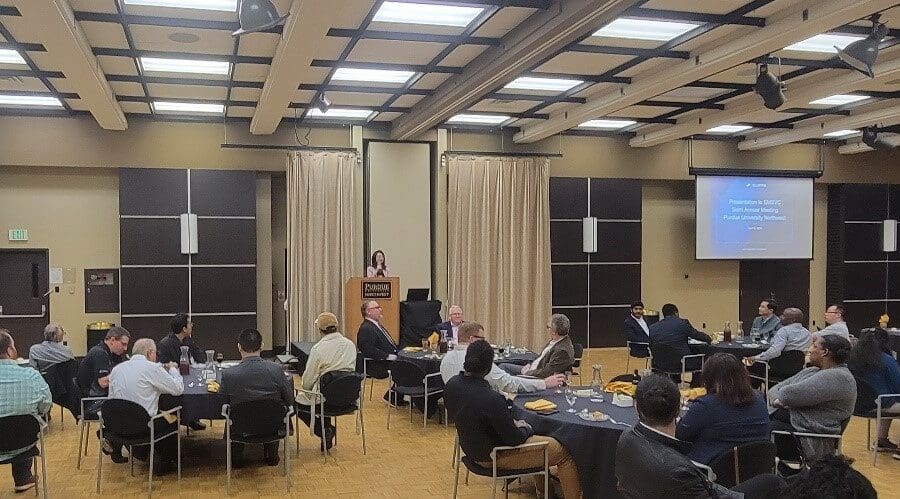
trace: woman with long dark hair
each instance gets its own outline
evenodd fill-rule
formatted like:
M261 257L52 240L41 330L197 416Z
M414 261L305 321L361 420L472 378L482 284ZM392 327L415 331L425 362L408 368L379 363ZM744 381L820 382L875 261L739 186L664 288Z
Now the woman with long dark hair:
M390 272L386 262L385 253L381 250L376 250L371 257L370 266L367 267L367 277L390 277Z
M693 443L691 450L687 455L690 459L708 465L722 453L740 444L769 440L770 422L766 404L761 394L752 389L749 376L742 363L733 354L717 353L709 357L703 367L702 375L707 394L695 400L678 423L676 430L676 438Z
M863 380L871 386L877 395L892 394L900 393L900 367L895 359L884 351L889 347L890 337L884 329L876 329L863 334L851 352L848 365L852 373ZM881 426L878 430L878 448L896 452L900 449L897 444L890 441L888 437L891 419L883 420ZM887 397L882 399L882 410L894 415L900 413L900 397Z

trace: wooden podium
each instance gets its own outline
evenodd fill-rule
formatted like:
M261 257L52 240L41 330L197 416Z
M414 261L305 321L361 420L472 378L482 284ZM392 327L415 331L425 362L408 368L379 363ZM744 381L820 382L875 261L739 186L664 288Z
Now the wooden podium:
M346 337L355 343L358 329L363 319L360 310L362 303L372 300L377 301L382 308L382 323L396 343L399 341L399 304L401 300L399 277L383 278L352 277L345 283L344 294L344 306L343 329Z

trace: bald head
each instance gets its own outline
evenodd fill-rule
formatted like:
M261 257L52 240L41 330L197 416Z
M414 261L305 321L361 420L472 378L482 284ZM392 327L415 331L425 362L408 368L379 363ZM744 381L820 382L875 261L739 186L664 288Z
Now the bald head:
M783 310L782 315L782 324L787 325L802 322L804 318L804 314L800 309L792 307L788 307Z

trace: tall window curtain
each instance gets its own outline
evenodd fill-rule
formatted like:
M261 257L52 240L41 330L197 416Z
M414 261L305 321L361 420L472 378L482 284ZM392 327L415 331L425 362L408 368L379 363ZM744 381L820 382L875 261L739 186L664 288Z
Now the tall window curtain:
M549 159L545 157L495 157L452 154L448 156L448 263L450 300L464 307L466 319L482 323L491 341L497 343L509 337L515 344L536 348L546 343L546 326L551 306L551 284L549 214Z
M288 243L288 320L291 338L295 340L318 340L318 334L314 334L314 320L319 313L329 311L342 318L344 283L358 268L362 245L361 230L357 214L360 210L360 202L355 194L361 176L356 154L344 152L301 151L290 154L287 177Z

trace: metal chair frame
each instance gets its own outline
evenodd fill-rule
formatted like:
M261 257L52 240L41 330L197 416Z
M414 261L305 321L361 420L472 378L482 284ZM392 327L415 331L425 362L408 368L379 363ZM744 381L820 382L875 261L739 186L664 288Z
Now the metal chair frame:
M37 422L39 427L35 440L35 444L38 448L41 465L41 482L42 498L47 499L48 495L47 472L45 456L44 433L48 428L48 423L39 415L32 415ZM35 496L39 496L39 490L37 486L34 486Z
M497 487L498 480L507 480L529 476L543 475L544 479L544 498L549 497L549 484L550 476L549 469L548 442L532 442L523 444L516 446L502 446L494 447L491 452L492 470L492 499L496 497ZM541 472L515 473L514 470L509 474L498 475L497 460L500 453L512 450L530 449L528 448L541 449L545 461ZM464 463L462 450L459 443L459 439L457 434L455 446L455 479L454 484L453 499L457 499L459 477L460 463ZM466 482L468 485L468 474L471 470L466 466L467 470ZM508 486L505 490L506 497L508 498Z
M648 356L644 358L645 362L645 369L649 369L652 359L652 354L649 342L640 342L626 341L626 345L628 349L628 355L626 361L626 373L630 373L629 367L631 357L632 345L639 346L643 346L648 351ZM642 357L632 357L638 359Z
M299 393L303 393L313 398L316 402L311 405L311 416L310 435L314 437L314 431L313 427L316 415L316 407L319 406L319 414L325 414L324 405L326 401L320 391L314 391L301 389L295 390L295 395ZM363 454L366 455L367 451L365 437L365 431L363 413L364 391L365 393L365 377L361 386L359 402L355 411L356 415L357 434L361 434L362 440ZM300 444L299 431L295 429L296 441L296 447L298 454ZM323 438L325 434L324 417L320 419L320 427ZM325 463L329 454L329 450L326 445L323 455ZM297 423L299 429L299 411L296 415ZM337 425L337 416L334 416L335 422L335 428ZM335 433L335 443L337 439L337 435Z
M438 394L444 392L443 388L432 391L429 391L429 378L439 377L440 379L441 373L436 373L426 374L423 379L424 389L424 399L423 422L423 428L427 428L428 412L428 396ZM390 416L392 411L391 409L396 407L396 399L392 404L389 400L389 405L387 408L387 429L390 429ZM388 375L389 387L393 387L393 379L391 370L388 370ZM410 421L412 421L412 402L409 405L409 413ZM447 418L448 420L446 406L445 407L445 426L448 425ZM401 396L398 392L393 392L395 397L399 397Z
M85 401L89 402L108 399L108 397L85 397L80 400L80 408L81 410L77 420L80 432L78 454L77 465L77 469L80 469L82 458L82 448L83 450L83 455L87 457L88 453L89 433L91 423L99 423L99 417L96 419L89 419L85 418ZM85 425L87 428L88 432L85 432Z
M232 457L231 442L257 444L262 442L246 442L239 439L232 439L231 430L232 421L230 415L231 404L225 404L222 408L222 415L225 421L226 445L226 465L227 471L226 490L226 494L230 494L230 488L232 473ZM294 414L293 406L289 406L283 419L285 427L285 437L275 438L264 443L282 441L284 466L284 474L286 481L286 489L289 493L291 488L290 469L290 461L288 439L290 435L290 424L291 418Z

